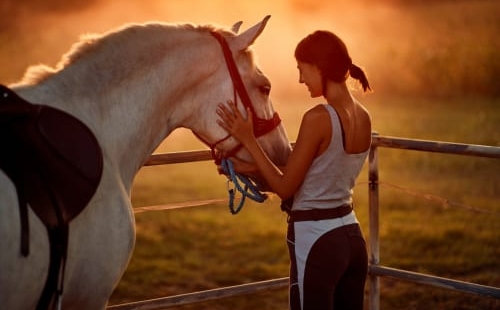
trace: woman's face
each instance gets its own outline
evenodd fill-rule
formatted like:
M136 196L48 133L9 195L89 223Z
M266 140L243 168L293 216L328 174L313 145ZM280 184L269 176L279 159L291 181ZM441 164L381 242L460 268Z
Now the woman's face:
M312 98L315 98L323 95L323 91L322 78L321 73L318 67L312 64L307 63L299 61L297 61L297 67L299 71L299 83L304 83L307 87L309 91Z

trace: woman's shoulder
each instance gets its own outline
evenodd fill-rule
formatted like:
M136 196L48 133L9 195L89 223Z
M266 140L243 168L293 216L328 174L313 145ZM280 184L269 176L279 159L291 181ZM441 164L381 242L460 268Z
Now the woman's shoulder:
M329 113L326 108L324 104L319 104L311 108L304 113L304 119L314 120L318 120L322 118L329 117Z
M331 125L329 112L321 103L311 108L304 113L297 140L294 151L299 149L305 152L312 152L312 159L322 154L327 148L331 139Z
M310 128L316 132L324 132L330 134L331 125L330 114L325 104L318 104L305 112L302 119L302 125Z

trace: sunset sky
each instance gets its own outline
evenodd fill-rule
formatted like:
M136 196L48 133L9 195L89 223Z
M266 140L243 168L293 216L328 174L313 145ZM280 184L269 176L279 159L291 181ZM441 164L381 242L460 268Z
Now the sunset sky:
M284 113L290 110L281 108L294 102L312 104L321 100L312 101L303 85L299 84L293 52L298 41L316 29L330 30L340 36L346 44L354 63L365 69L374 92L368 96L363 96L351 78L350 85L363 101L373 107L379 102L385 103L387 96L427 97L437 99L452 96L458 98L474 96L498 96L500 92L498 85L500 41L497 37L500 26L500 3L495 0L458 1L352 0L348 1L334 0L234 0L76 0L72 1L58 0L2 0L0 4L0 66L0 83L7 84L20 80L28 66L38 64L55 66L61 57L82 34L106 32L127 23L138 23L155 21L174 23L216 24L229 27L237 21L243 21L242 30L252 26L268 15L272 15L266 28L253 46L259 66L272 82L271 97L276 108ZM298 127L294 124L290 128Z
M212 23L229 26L238 21L243 21L242 29L246 29L268 15L272 16L265 30L254 45L260 67L272 80L275 94L292 91L303 92L297 82L298 76L292 50L300 39L317 29L326 29L334 32L344 40L355 63L365 68L377 91L424 87L430 82L435 85L432 93L440 92L442 78L447 76L450 90L456 90L458 84L477 80L476 85L465 85L475 91L485 85L480 79L490 80L489 76L496 76L500 66L495 60L500 44L496 38L500 25L500 7L495 0L451 1L353 0L349 1L333 0L257 0L253 1L243 0L228 1L224 0L77 0L73 1L53 0L23 0L3 0L0 4L0 43L1 84L17 81L29 65L41 63L53 66L78 38L82 34L93 32L101 33L128 23L156 21L172 23ZM490 85L487 91L491 93L497 87ZM476 80L469 75L481 73ZM444 68L446 72L436 68L436 64ZM430 69L434 71L431 76L427 76Z
M304 36L317 29L329 29L344 39L355 62L364 67L371 66L372 53L367 53L370 49L373 31L385 27L383 21L404 18L398 8L387 4L383 1L321 1L299 0L255 1L195 0L154 0L138 1L98 0L64 5L55 0L47 1L47 6L33 5L25 5L21 7L13 1L6 0L0 7L11 20L7 21L9 27L15 30L15 34L8 37L13 44L12 50L1 50L2 54L7 54L9 70L1 71L0 82L12 82L20 78L26 67L32 64L43 63L53 66L77 39L79 35L91 32L104 32L125 23L155 21L174 23L212 23L229 26L240 20L244 22L241 30L251 26L267 15L272 16L264 32L254 46L261 69L272 79L277 92L292 86L296 87L298 77L293 56L293 51L297 42Z

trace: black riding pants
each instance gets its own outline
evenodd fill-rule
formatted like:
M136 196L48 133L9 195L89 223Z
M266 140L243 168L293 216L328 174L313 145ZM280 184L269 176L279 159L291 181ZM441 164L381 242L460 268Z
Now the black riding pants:
M294 223L289 223L287 237L291 262L290 275L290 310L363 310L364 286L366 280L368 260L365 241L358 224L350 224L336 228L325 233L315 240L307 255L305 263L296 257L296 252L301 246L301 236L295 236ZM302 268L302 275L298 277L298 268Z

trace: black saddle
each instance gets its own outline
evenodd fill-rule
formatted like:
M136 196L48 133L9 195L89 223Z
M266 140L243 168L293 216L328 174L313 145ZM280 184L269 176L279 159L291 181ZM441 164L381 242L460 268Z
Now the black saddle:
M51 247L51 263L45 288L37 309L47 309L52 302L56 290L62 290L61 276L63 272L66 254L69 224L86 206L94 194L100 182L103 166L102 151L96 138L87 126L75 117L63 111L44 105L29 103L5 86L0 85L0 141L3 146L0 155L0 167L9 177L15 185L18 195L21 218L21 253L25 256L29 255L29 226L27 214L28 205L45 225L48 231Z

